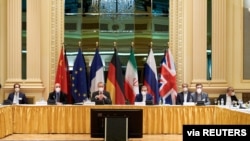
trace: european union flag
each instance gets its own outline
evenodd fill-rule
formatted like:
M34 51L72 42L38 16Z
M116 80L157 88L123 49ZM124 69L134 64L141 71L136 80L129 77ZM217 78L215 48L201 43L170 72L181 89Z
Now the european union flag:
M75 60L73 68L72 77L72 95L74 99L74 102L77 103L81 102L88 97L88 91L87 76L86 65L84 57L80 48L79 47L78 53Z

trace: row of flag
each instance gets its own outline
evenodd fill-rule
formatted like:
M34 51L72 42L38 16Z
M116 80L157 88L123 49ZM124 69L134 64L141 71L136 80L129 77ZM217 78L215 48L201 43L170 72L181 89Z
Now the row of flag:
M80 48L78 49L78 53L76 57L74 62L72 74L70 75L69 71L68 62L66 54L66 50L62 46L58 63L55 81L55 83L61 83L61 90L67 94L68 98L68 103L76 103L83 102L93 92L98 90L97 83L100 82L104 82L104 68L101 57L99 53L99 49L97 48L92 62L90 68L90 74L88 75L85 61L84 57ZM175 66L173 57L169 49L166 50L162 60L161 61L160 70L157 69L153 51L151 47L144 68L144 74L143 85L146 85L148 89L148 93L153 95L155 104L163 103L168 104L175 104L176 94L177 96L176 73ZM134 53L133 47L131 47L129 59L126 68L125 77L123 76L122 71L121 64L116 48L114 49L114 53L111 60L109 64L107 80L106 81L106 91L109 91L110 93L113 104L134 104L135 95L139 93L139 83L138 78L137 65Z

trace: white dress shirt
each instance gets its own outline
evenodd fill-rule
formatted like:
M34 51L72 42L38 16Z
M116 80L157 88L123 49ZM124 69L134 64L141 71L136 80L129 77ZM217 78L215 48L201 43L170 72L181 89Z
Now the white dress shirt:
M19 93L15 93L14 96L13 100L13 104L19 104Z
M231 95L230 97L227 93L226 96L226 105L231 105L232 104Z
M184 102L188 102L187 99L187 92L184 92Z
M142 95L143 98L142 101L143 102L147 101L146 100L146 95Z

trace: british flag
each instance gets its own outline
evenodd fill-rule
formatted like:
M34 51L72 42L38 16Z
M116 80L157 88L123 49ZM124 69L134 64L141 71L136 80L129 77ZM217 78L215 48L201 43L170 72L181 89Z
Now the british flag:
M176 73L174 61L173 57L169 49L168 48L165 52L165 54L161 62L160 70L159 87L159 91L160 95L162 98L165 104L175 104L176 102L177 91L176 78Z

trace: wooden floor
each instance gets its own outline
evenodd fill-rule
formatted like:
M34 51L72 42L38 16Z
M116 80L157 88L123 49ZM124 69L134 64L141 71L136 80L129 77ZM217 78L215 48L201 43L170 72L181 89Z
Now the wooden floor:
M101 138L92 138L91 139L90 134L13 134L1 139L0 140L20 140L18 141L25 140L30 140L30 141L34 140L38 141L43 140L54 140L52 141L59 140L70 140L75 141L73 140L84 141L102 141L105 139ZM143 138L132 138L128 140L131 141L150 141L154 140L161 141L167 141L165 140L172 141L182 141L182 135L143 135Z

